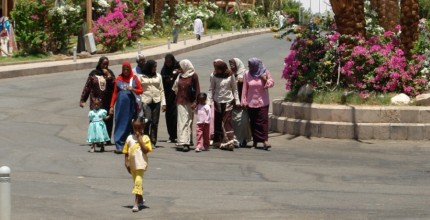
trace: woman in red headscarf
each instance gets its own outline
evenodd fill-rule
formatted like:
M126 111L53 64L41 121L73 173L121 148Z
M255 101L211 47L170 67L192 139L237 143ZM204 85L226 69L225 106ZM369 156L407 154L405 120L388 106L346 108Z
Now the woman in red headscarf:
M134 75L131 66L129 62L124 62L122 65L122 73L116 78L115 83L114 92L111 103L110 108L110 114L114 114L115 126L114 133L114 137L116 148L115 153L122 153L126 138L131 133L132 129L131 124L132 120L138 113L138 108L136 95L140 96L143 92L141 84L136 75Z

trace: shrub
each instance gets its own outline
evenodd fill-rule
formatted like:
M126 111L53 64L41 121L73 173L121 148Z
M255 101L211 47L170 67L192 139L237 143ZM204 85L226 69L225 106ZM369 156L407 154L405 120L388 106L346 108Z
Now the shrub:
M208 1L203 1L197 6L193 6L192 4L180 3L176 4L175 9L177 18L176 20L176 24L184 30L187 30L192 28L194 19L198 16L206 20L213 17L215 14L216 9L218 9L218 6L213 3L207 2Z
M400 46L398 36L392 32L386 32L381 36L376 36L368 39L358 36L342 36L338 33L334 32L328 35L324 35L306 28L296 27L296 39L291 47L291 51L284 61L286 65L284 69L283 76L287 81L287 89L297 92L302 85L309 84L320 90L326 90L335 83L340 76L339 86L353 90L358 91L364 99L369 96L367 94L374 92L380 93L393 92L403 93L414 96L423 92L427 89L428 79L427 81L428 74L423 73L424 57L419 54L415 55L412 60L407 60Z
M16 1L14 10L11 12L11 16L15 23L15 30L16 38L19 43L20 48L26 53L31 54L39 53L43 53L47 51L46 42L48 38L48 34L46 31L46 23L48 11L47 4L44 0L40 1L40 3L36 1L32 1L20 0L21 1Z
M142 34L142 28L144 25L143 5L146 5L145 1L123 0L124 1L115 0L113 11L104 16L101 16L95 23L93 30L96 42L102 44L103 48L109 52L117 51L123 49L125 45L129 45L138 40Z
M50 35L48 43L48 49L55 53L60 52L65 52L68 48L70 41L71 37L79 32L82 22L81 17L81 10L80 6L74 7L70 5L64 5L66 6L55 7L50 10L48 14L49 24L49 29Z
M232 24L233 26L233 21L231 17L230 17L222 10L218 10L213 17L207 20L207 27L213 29L219 29L223 28L225 30L231 30Z

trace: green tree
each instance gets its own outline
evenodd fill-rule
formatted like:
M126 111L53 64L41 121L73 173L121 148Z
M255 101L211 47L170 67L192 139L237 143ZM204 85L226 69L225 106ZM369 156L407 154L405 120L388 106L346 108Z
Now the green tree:
M430 1L428 0L419 0L419 8L420 16L424 18L430 19Z
M46 30L46 24L48 12L47 3L43 0L39 2L37 1L20 0L15 2L15 7L11 14L12 19L15 21L15 32L16 36L19 46L24 52L29 54L42 53L47 51L46 42L48 38L48 33L44 30Z

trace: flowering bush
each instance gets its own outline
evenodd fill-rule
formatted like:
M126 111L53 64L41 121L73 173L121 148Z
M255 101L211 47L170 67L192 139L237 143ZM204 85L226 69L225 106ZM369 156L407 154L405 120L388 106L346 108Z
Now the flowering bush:
M175 5L176 14L177 18L175 22L179 26L183 29L185 30L190 29L192 28L193 22L196 17L200 17L204 19L205 20L211 18L215 15L215 12L218 7L216 4L205 1L201 1L198 6L195 6L191 4L179 3Z
M407 61L400 46L398 35L392 32L385 32L383 35L371 37L369 40L359 36L342 36L336 32L323 35L308 28L297 26L294 31L297 37L291 47L291 51L285 59L285 67L283 73L283 78L287 79L286 89L296 93L302 85L309 84L320 90L326 90L331 89L334 85L358 91L364 99L368 97L369 93L401 92L414 96L426 90L428 83L428 73L423 72L424 66L424 56L421 54L416 54L413 59Z
M48 17L50 21L49 29L51 33L49 38L48 45L50 51L57 52L65 52L68 48L70 42L70 38L75 34L79 32L82 21L81 18L81 10L80 6L73 7L72 5L62 5L64 6L55 7L48 11Z
M15 2L15 7L11 14L12 19L15 21L15 31L16 37L20 47L26 53L35 53L46 52L46 42L48 38L48 33L44 29L46 25L48 7L45 1L38 2L26 1L23 0Z
M357 91L363 99L367 99L371 94L382 93L404 93L411 96L415 96L427 90L429 83L428 79L430 71L430 36L429 32L430 26L429 22L424 19L420 20L420 35L413 51L412 59L407 59L401 46L400 40L401 26L397 26L394 32L384 30L378 23L377 13L371 8L369 1L365 1L366 27L366 37L358 36L341 35L335 31L320 32L311 27L294 26L294 30L286 32L275 37L289 39L287 35L291 33L295 33L295 39L291 47L291 51L285 59L285 65L282 77L287 80L286 89L291 90L292 94L296 94L301 86L309 84L318 90L329 91L339 88Z
M109 52L112 52L123 49L126 44L130 44L138 40L142 33L142 28L144 25L144 12L143 10L144 6L148 4L146 1L128 0L116 0L112 3L113 11L104 16L101 16L95 23L93 30L96 42L102 44L103 48Z
M108 2L107 0L92 0L92 4L93 10L92 8L93 15L93 19L97 20L100 17L104 15L110 10L111 6Z

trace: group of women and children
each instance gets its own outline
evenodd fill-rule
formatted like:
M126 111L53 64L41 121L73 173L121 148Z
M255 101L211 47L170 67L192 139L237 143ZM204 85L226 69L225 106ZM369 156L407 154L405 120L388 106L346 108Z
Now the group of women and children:
M220 59L214 60L213 65L214 69L210 76L210 83L207 93L201 91L198 74L190 60L185 59L178 62L172 54L166 54L161 72L157 74L157 62L153 60L146 60L145 55L139 54L136 58L137 65L134 69L129 62L123 62L121 74L117 78L109 68L109 61L107 57L101 57L95 69L89 74L80 99L80 106L84 107L86 101L90 99L89 125L88 129L87 142L91 144L90 152L94 152L98 146L103 152L105 144L110 144L112 132L115 145L115 153L125 154L125 165L128 171L132 174L135 185L132 193L136 195L132 211L138 211L142 200L142 178L148 162L147 155L156 145L160 112L165 112L166 125L169 138L168 142L175 143L177 147L183 151L189 151L193 141L192 128L196 116L195 128L196 132L195 152L208 151L212 141L212 147L232 151L236 147L246 147L252 136L253 147L257 147L257 143L263 143L263 148L267 149L271 147L268 141L268 113L270 100L268 89L274 86L274 82L270 73L259 58L252 58L248 60L248 70L240 59L234 58L226 62Z

